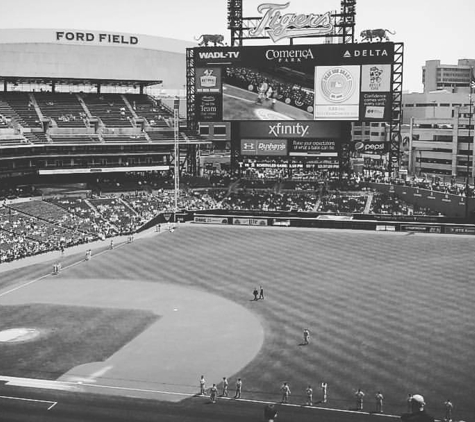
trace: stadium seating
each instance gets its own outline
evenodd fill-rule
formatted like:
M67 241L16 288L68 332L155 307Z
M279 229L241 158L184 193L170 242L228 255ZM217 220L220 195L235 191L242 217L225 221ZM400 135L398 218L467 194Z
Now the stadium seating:
M20 124L25 127L35 128L42 127L41 121L30 98L29 93L21 92L0 92L0 113L15 120Z
M78 144L91 143L95 143L100 142L98 135L67 135L69 136L62 135L58 135L50 134L53 143L58 144L73 144L80 143Z
M58 127L79 128L83 128L88 127L87 119L87 115L75 94L59 93L40 92L33 95L44 116L52 119Z
M138 143L149 142L147 138L146 138L144 134L137 135L107 135L103 134L102 137L103 141L107 143Z
M82 94L82 97L92 117L100 118L103 124L107 127L115 128L128 127L135 127L134 122L134 117L128 108L128 107L120 95L114 94L102 94L98 95L94 94Z
M173 114L165 107L160 102L156 102L146 95L127 95L126 97L132 107L139 118L144 118L151 127L168 127L166 120L172 118Z

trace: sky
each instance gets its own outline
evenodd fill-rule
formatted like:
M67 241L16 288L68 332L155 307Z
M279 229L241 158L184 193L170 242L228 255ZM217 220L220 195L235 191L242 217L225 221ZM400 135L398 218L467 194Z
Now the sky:
M32 28L93 30L157 36L189 41L203 33L222 34L229 45L230 32L227 28L227 0L221 0L29 0L0 0L0 29L13 28ZM397 33L390 36L391 41L404 43L404 58L403 91L422 92L422 68L426 60L440 60L442 64L457 64L458 59L467 58L475 59L475 0L357 0L355 35L358 42L360 32L365 29L383 28ZM340 0L273 0L268 2L281 4L291 1L284 13L309 14L321 14L334 10L340 10ZM266 0L243 0L243 17L260 17L256 7Z

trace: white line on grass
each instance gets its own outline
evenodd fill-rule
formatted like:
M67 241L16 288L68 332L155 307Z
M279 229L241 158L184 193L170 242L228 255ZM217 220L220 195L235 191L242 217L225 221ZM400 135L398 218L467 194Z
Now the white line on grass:
M0 294L0 297L6 296L6 295L25 287L43 279L50 276L52 274L47 274L38 278L25 283L7 291Z
M0 294L0 297L2 297L21 289L50 276L54 274L50 273L49 273L30 281L15 287ZM67 269L72 268L86 261L82 258L80 261L74 262L69 265L62 268L61 271L63 271ZM108 252L112 250L108 249L105 249L105 250L97 253L93 256L98 256ZM122 247L127 244L127 242L123 242L118 244L114 247L114 249Z
M81 386L98 387L98 388L118 390L150 393L181 396L209 398L209 396L192 393L183 393L166 391L149 389L142 389L125 387L111 386L93 384L81 383ZM334 412L356 414L366 414L371 415L376 413L331 408L314 406L310 406L288 403L277 403L284 406L301 408L303 407L316 410L324 410L330 412ZM244 398L235 399L231 397L218 397L218 400L232 400L251 403L264 404L273 404L277 402L274 401L266 401L251 399L242 399ZM377 413L378 416L382 416L390 418L400 418L400 416L381 413Z
M46 409L48 410L52 409L58 402L50 401L46 400L34 399L18 397L4 396L0 396L1 399L13 400L24 401L50 404L50 406Z

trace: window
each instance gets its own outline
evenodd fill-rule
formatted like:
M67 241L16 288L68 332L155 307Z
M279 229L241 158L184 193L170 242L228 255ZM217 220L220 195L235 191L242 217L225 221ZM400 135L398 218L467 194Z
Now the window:
M448 142L452 142L453 138L451 135L433 135L433 140L435 141Z
M199 131L200 135L209 135L209 126L200 126Z
M214 134L217 135L226 135L226 126L214 126Z

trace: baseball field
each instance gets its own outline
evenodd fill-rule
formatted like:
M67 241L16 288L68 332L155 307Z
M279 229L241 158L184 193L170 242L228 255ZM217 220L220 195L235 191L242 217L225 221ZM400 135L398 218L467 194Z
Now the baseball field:
M360 389L365 393L364 412L375 412L375 393L383 393L385 414L398 415L405 412L407 394L421 394L426 398L428 412L443 420L445 400L454 402L454 420L475 421L474 387L475 383L475 312L473 304L475 289L473 263L475 239L468 236L435 235L288 228L183 225L173 232L150 232L129 243L125 240L110 251L107 242L93 246L92 260L86 262L83 250L68 251L63 257L59 252L12 266L0 274L0 376L55 380L74 390L185 402L198 392L200 375L204 375L208 387L228 377L232 397L237 378L243 379L243 399L279 402L282 382L290 383L290 404L304 405L306 386L313 385L315 406L341 410L356 410L355 391ZM1 335L11 329L28 329L28 336L19 340ZM321 382L328 383L328 402L321 403ZM265 299L253 300L252 291L262 285ZM52 263L62 263L59 275L51 275ZM303 345L303 329L311 331L309 345Z
M313 120L313 115L300 109L280 101L276 102L272 108L272 99L264 100L262 104L256 104L257 98L257 94L231 85L225 84L223 87L223 97L224 101L223 108L224 120Z

